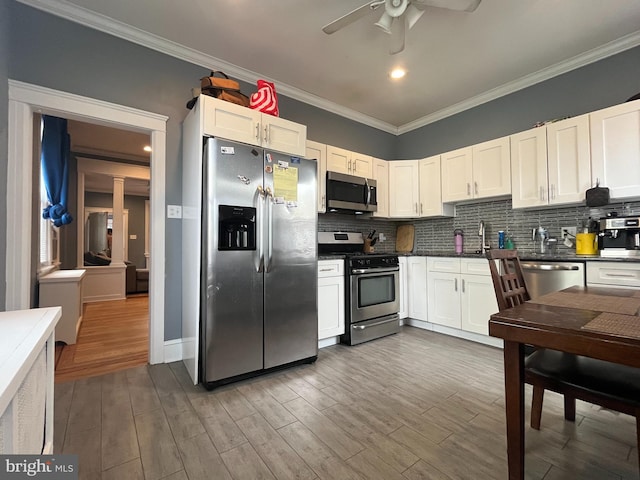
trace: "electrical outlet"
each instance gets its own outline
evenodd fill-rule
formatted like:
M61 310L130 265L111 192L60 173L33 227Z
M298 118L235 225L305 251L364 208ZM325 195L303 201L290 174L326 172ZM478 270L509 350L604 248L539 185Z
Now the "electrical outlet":
M569 227L561 227L561 234L564 239L565 234L567 233L569 234L571 238L575 238L577 232L577 228L576 226L573 226Z
M167 218L182 218L182 207L179 205L167 205Z

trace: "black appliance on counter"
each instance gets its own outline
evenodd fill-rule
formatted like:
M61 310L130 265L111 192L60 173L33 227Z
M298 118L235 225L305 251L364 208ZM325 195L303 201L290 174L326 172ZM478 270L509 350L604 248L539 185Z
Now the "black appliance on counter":
M341 337L341 342L350 345L354 345L396 333L400 330L399 313L399 265L398 256L393 254L364 254L364 239L361 233L347 232L318 232L318 251L320 255L333 254L345 255L345 332Z
M633 257L640 256L640 216L618 217L612 216L599 219L598 245L601 257Z

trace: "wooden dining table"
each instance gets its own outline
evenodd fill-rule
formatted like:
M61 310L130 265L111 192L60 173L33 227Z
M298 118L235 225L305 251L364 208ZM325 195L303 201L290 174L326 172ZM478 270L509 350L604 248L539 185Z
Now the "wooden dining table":
M492 315L489 321L489 335L504 339L504 365L508 468L510 480L524 480L525 415L524 404L524 345L529 344L640 368L640 290L603 287L571 287L564 290L546 295Z

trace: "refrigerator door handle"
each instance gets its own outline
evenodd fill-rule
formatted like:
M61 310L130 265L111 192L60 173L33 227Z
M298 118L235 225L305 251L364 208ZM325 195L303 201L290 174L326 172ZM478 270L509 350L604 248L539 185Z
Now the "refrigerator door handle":
M255 270L261 274L264 270L264 228L265 192L262 186L260 184L256 190L256 201L259 205L256 204L256 209L258 212L258 227L259 231L258 236L258 246L257 250L258 258L258 264Z
M273 194L270 187L265 188L266 215L267 227L267 254L265 260L266 265L265 272L268 273L271 271L272 257L273 251L273 217L272 212L274 199L273 198Z
M371 198L371 193L368 181L369 180L365 178L365 186L366 190L365 201L365 206L368 206L370 202Z

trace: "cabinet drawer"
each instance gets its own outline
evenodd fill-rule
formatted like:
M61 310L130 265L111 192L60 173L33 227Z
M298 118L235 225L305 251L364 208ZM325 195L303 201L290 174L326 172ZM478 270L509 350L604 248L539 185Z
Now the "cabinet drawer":
M587 262L587 285L592 285L596 286L601 285L632 287L640 288L640 263L595 262Z
M328 277L341 276L344 274L344 259L337 259L335 260L322 260L318 261L318 278Z
M446 257L427 257L427 265L428 271L440 272L447 273L460 273L460 258Z
M488 259L480 259L462 258L460 260L461 264L461 268L460 270L462 274L470 274L479 275L490 276L490 272L488 263Z

